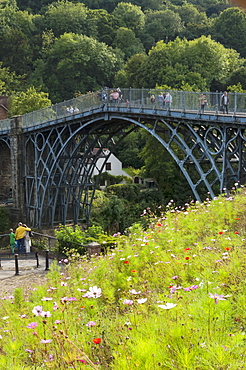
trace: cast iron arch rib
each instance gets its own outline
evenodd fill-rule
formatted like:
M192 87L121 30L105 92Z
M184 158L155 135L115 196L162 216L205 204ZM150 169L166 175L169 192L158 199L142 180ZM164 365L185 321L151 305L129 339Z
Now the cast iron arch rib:
M65 223L69 220L75 223L81 220L89 224L90 212L95 192L104 165L111 152L111 148L122 140L131 132L138 128L144 129L157 140L169 153L179 167L193 192L195 199L200 201L199 186L206 188L212 198L216 195L215 187L222 189L226 170L234 181L239 175L238 152L245 139L236 127L228 134L225 127L221 127L221 131L214 133L210 123L203 122L193 123L184 118L178 120L168 116L162 117L154 115L141 115L129 112L122 115L122 111L106 112L102 111L89 117L58 124L42 131L37 131L26 135L26 146L30 146L35 154L35 162L33 170L26 173L27 191L27 213L28 219L34 219L35 226L40 227L48 223L50 227L57 223ZM98 169L97 159L105 147L109 150L108 155L104 157L103 165ZM228 151L238 167L235 169L226 156ZM95 167L98 172L97 180L93 181L92 177ZM241 167L245 168L245 161L242 159ZM94 148L98 148L97 154L93 153ZM174 148L179 147L179 154ZM81 209L82 217L78 215Z

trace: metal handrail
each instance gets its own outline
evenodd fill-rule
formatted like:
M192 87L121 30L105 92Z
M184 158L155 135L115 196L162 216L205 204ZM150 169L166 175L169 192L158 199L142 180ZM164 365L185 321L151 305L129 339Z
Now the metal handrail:
M101 91L87 94L43 108L39 110L28 113L22 116L22 127L25 129L52 121L63 120L70 120L97 109L105 107L121 109L121 107L128 108L137 108L141 109L145 108L154 110L157 109L166 109L158 97L161 93L168 93L163 89L135 89L131 88L125 89L121 89L122 95L122 99L118 99L117 101L113 101L110 96L112 89L105 89L105 96L102 100ZM199 102L201 92L191 92L185 91L169 90L172 96L172 102L171 109L181 111L192 111L201 114L201 108ZM229 108L230 114L234 116L238 113L246 115L246 93L228 93L229 101ZM214 114L216 115L220 112L221 92L202 92L207 96L208 105L205 106L204 113ZM0 121L0 134L10 129L10 119ZM151 101L151 95L155 95L155 100L154 105Z

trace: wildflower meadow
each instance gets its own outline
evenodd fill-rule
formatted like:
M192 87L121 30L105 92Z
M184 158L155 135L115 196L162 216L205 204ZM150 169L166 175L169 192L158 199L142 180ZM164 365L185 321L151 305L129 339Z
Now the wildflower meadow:
M0 369L92 369L139 370L174 369L201 370L206 369L233 370L246 369L245 341L246 268L245 247L246 196L243 191L230 197L222 196L212 201L208 200L202 204L193 202L183 208L175 208L171 200L169 210L158 217L145 210L142 217L147 216L150 221L148 229L143 230L140 225L134 225L122 235L117 234L117 246L103 255L95 255L89 260L84 256L68 256L66 263L53 264L48 275L48 284L35 287L26 298L20 288L16 289L14 295L1 297L0 316Z

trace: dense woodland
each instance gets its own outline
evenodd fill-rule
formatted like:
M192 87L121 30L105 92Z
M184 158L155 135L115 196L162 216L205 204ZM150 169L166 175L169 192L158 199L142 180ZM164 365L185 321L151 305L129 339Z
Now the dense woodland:
M127 2L116 0L53 1L49 0L0 0L0 95L9 95L9 115L22 114L92 91L96 91L105 86L114 86L139 88L143 87L197 91L214 91L227 89L231 91L246 92L246 16L244 10L225 0L147 0L134 0ZM182 175L167 153L162 149L153 151L153 146L157 149L157 144L140 131L131 134L117 149L116 155L121 159L123 165L144 176L155 178L161 196L155 194L156 204L166 202L173 198L178 202L188 201L192 196L190 189L186 186ZM138 205L144 206L138 198ZM117 219L116 215L112 214L112 219ZM111 203L110 210L114 208Z

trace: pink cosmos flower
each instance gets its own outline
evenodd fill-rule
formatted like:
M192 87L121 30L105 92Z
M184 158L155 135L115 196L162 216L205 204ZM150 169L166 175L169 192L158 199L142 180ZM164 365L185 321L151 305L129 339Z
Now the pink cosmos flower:
M198 285L192 285L192 286L185 288L183 288L185 292L186 291L190 291L194 290L198 288Z
M45 318L51 317L51 315L50 311L44 312L46 311L42 311L40 315L41 316Z
M40 316L42 312L43 311L42 306L38 306L34 307L32 311L35 316Z
M211 298L215 299L215 304L218 304L218 301L221 300L227 300L223 297L226 297L223 295L208 293L210 297Z
M29 323L26 327L26 328L30 328L33 329L37 327L38 325L38 323L36 322L33 322Z
M129 291L130 293L131 294L136 295L141 294L141 291L137 291L134 289L133 289Z
M87 327L91 327L96 326L96 322L92 321L89 321L86 325Z
M46 339L48 340L43 339L39 342L41 343L48 344L46 343L51 343L52 341L52 339Z
M133 304L133 300L125 299L123 302L123 304L128 305L132 305Z

